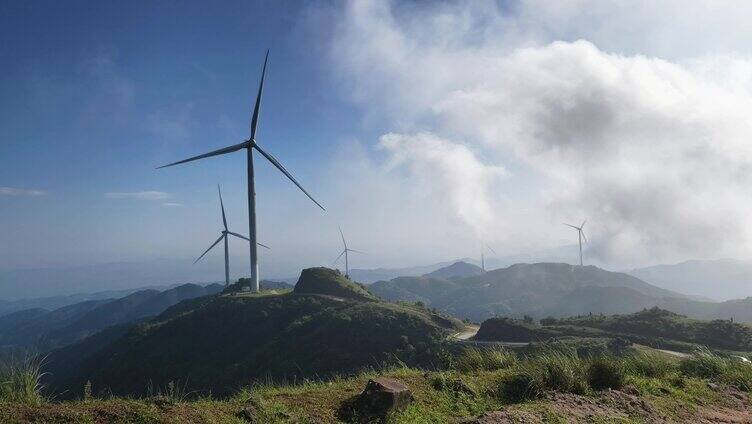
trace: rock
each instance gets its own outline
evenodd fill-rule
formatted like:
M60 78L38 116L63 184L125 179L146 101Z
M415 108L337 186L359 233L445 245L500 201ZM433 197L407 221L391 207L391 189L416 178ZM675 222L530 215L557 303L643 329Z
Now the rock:
M255 418L257 414L257 411L254 405L247 405L240 411L236 415L236 417L250 423L254 423L256 422Z
M412 393L406 385L399 381L391 378L379 377L368 381L364 390L353 402L353 409L357 417L363 420L371 420L385 417L391 412L405 409L413 400Z

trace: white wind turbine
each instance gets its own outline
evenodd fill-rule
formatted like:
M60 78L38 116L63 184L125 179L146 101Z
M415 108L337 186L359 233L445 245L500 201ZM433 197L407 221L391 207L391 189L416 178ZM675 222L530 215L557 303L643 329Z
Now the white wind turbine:
M346 267L345 277L349 279L349 258L348 253L350 252L364 254L364 252L359 251L352 249L348 247L343 233L341 227L339 229L343 244L343 250L340 254L334 261L335 264L344 254L345 260L345 269Z
M584 233L583 229L586 222L586 219L579 227L571 224L564 223L564 225L566 225L577 230L578 232L579 248L579 252L580 264L582 267L583 263L582 246L583 240L587 243L587 239Z
M260 147L256 139L260 109L266 69L269 54L269 50L267 50L258 91L251 120L250 138L240 143L159 167L158 169L209 157L221 155L245 149L247 154L247 182L249 221L249 236L251 240L257 241L256 205L253 154L254 148L278 169L321 209L325 210L323 206L312 197L294 178L275 157ZM251 242L250 247L251 279L253 293L259 291L259 278L257 243Z
M225 275L225 286L229 285L229 259L228 238L228 234L244 240L251 241L249 238L237 233L229 231L226 218L220 187L218 184L218 190L221 208L222 217L224 229L222 230L219 238L194 261L194 264L204 257L207 253L221 241L224 240ZM269 249L269 247L260 243L257 244L263 247Z
M491 247L484 243L481 243L481 267L483 271L486 271L485 264L485 249L486 249L490 250L493 254L497 254L496 253Z

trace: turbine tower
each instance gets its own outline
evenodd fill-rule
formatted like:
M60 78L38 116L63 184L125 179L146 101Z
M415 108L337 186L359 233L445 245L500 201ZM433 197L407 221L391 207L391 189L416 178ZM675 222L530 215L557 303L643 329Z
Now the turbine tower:
M225 286L229 286L229 261L228 238L228 234L250 242L250 239L240 234L229 231L222 199L220 186L218 184L218 191L221 208L223 225L224 227L219 238L205 251L194 262L194 264L204 257L207 253L221 241L224 240L225 275ZM269 247L260 243L257 244L263 247L269 249Z
M237 144L162 166L157 169L168 167L196 160L225 154L245 149L247 154L247 180L249 223L249 234L250 240L257 241L256 207L253 153L255 149L278 169L310 199L323 210L325 210L323 206L312 197L284 167L276 158L259 146L256 139L265 74L270 50L267 50L254 108L251 119L250 134L249 139ZM250 242L250 256L252 291L259 292L259 271L258 264L257 243Z
M579 249L580 266L584 265L583 264L582 248L582 244L583 240L587 243L587 239L585 236L583 229L586 222L586 219L579 227L570 224L564 223L564 225L566 225L577 230L578 231Z
M345 266L346 268L345 277L349 279L349 260L348 253L350 252L363 254L363 252L348 248L344 235L342 231L341 226L339 229L341 236L343 244L343 250L340 254L334 261L335 264L344 254L345 258Z
M485 264L485 249L486 249L490 250L493 254L497 254L496 253L491 247L484 243L481 243L481 267L483 271L486 271Z

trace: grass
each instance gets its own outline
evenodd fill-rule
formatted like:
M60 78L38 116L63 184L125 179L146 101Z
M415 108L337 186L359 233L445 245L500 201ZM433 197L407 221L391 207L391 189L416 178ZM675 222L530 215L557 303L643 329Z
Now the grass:
M412 390L415 401L409 408L387 418L388 423L424 423L451 422L502 409L514 417L535 417L543 422L572 422L572 417L545 396L551 392L567 393L614 409L608 398L608 389L628 388L659 414L679 422L688 420L698 409L727 404L722 391L708 383L714 383L722 387L731 386L746 391L752 390L752 366L705 351L698 351L693 356L679 360L658 353L638 352L623 356L602 356L580 357L571 351L555 349L519 356L501 348L468 348L457 354L450 368L434 371L403 367L370 370L352 377L339 377L326 380L307 380L292 384L278 384L272 381L247 387L226 399L196 398L195 394L181 392L180 384L158 391L163 395L139 399L90 397L84 400L55 403L47 401L40 395L38 357L16 363L3 374L3 380L16 383L4 385L0 405L0 422L16 423L27 422L183 422L236 423L245 422L244 414L264 423L302 423L341 422L340 407L360 392L370 378L385 376L401 380ZM607 416L594 416L592 422L643 422L651 419L634 415L634 411L626 411L628 418L618 419Z
M42 369L44 362L44 358L36 355L25 355L24 357L7 359L0 367L0 400L17 403L30 406L38 406L44 403L45 399L42 394L43 387L40 380L43 376Z

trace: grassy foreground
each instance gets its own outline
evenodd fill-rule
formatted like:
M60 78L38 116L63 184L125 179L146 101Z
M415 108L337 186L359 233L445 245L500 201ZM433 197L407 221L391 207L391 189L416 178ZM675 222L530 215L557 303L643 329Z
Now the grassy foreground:
M746 422L752 418L748 393L752 388L752 365L701 351L684 359L671 358L656 352L635 352L622 357L606 356L579 358L572 352L551 350L533 357L520 358L505 350L471 348L447 360L446 370L429 372L410 368L397 368L366 372L354 377L287 385L262 384L243 389L228 399L196 398L182 391L178 383L154 390L155 395L140 399L118 398L93 398L84 391L86 398L74 401L58 402L41 397L38 383L39 361L28 361L3 369L0 379L0 422L7 423L110 423L245 423L321 423L340 422L339 410L346 401L359 393L370 377L386 376L402 380L413 392L415 401L408 409L387 418L389 423L419 423L472 422L484 423L537 422L565 423L570 422L634 423L645 422Z

